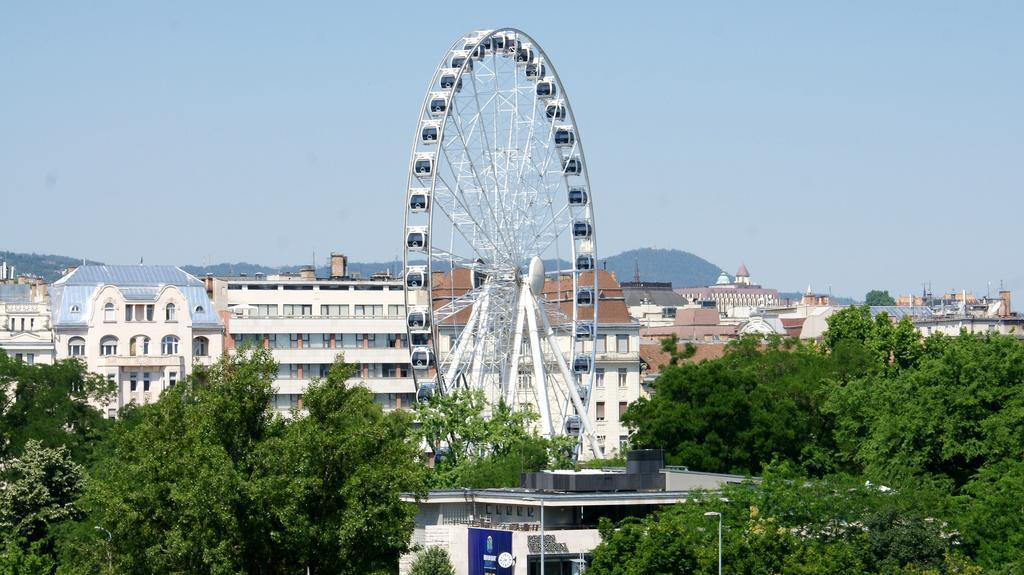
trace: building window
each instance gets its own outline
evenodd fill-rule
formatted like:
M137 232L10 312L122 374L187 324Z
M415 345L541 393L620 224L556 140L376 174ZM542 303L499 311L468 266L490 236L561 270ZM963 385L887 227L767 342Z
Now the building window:
M384 308L382 304L380 305L354 305L354 315L357 317L379 317L384 315Z
M177 355L179 351L179 339L177 336L169 335L163 338L161 342L161 351L162 355Z
M622 354L629 353L629 335L620 334L616 336L616 352Z
M130 392L136 392L138 387L138 372L131 372L129 376L130 386Z
M605 376L605 368L597 368L595 372L596 386L598 388L604 388L605 382L604 380Z
M205 337L200 336L193 339L193 355L203 357L207 356L209 353L209 340Z
M68 355L71 357L80 357L85 355L85 340L80 337L72 337L68 343Z
M177 382L178 374L175 370L168 373L168 387L174 387Z
M149 355L149 346L150 340L147 336L141 336L136 336L130 340L129 354L132 356L141 355Z
M405 305L389 304L388 307L388 317L405 317Z
M151 379L150 372L143 372L143 391L147 392L150 391Z
M115 314L115 308L113 303L108 302L104 306L104 322L112 322L116 321Z
M618 376L618 387L621 389L627 387L627 380L628 368L618 368L617 374Z
M176 306L172 303L168 303L165 308L165 320L169 322L176 321Z
M195 306L194 311L197 314L201 314L205 312L205 310L203 306L202 305L199 305Z
M606 449L606 436L604 435L597 435L596 438L597 442L599 446L602 450Z
M605 421L605 402L601 401L596 402L596 421Z
M27 353L26 356L26 363L29 365L34 365L34 353Z
M118 341L116 337L108 336L101 339L100 346L100 356L113 356L117 355L117 351Z
M283 304L283 315L288 316L312 316L312 304Z
M79 305L75 304L70 306L69 312L72 314L76 314L80 313L81 309Z
M341 317L348 316L348 305L330 304L322 304L320 308L322 316Z
M628 403L626 402L619 402L619 406L618 417L621 422L623 416L626 412L628 408Z
M329 348L330 334L311 334L306 344L307 347L318 349Z
M400 343L401 338L400 334L388 334L388 339L387 346L390 348L396 348L400 347L399 343Z
M255 304L255 313L254 315L262 317L272 317L278 314L278 304Z
M595 338L596 353L606 353L606 335L597 335Z
M628 445L628 439L629 441L628 435L619 435L619 449L620 453L625 453L627 449Z

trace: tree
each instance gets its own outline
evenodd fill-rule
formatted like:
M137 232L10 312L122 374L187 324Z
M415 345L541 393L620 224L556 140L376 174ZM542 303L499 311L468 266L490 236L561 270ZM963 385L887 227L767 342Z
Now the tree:
M816 473L830 469L831 422L817 408L824 400L824 382L832 370L828 358L811 346L789 341L773 340L764 345L759 338L745 338L727 345L725 356L716 361L666 366L653 386L657 392L650 399L642 398L629 407L622 420L632 429L632 443L639 448L664 449L669 463L707 471L757 474L765 464L777 458L797 462Z
M303 399L308 413L297 413L288 421L269 411L277 368L268 351L259 349L224 357L210 369L197 367L194 375L162 394L158 402L128 411L112 437L111 452L95 466L84 504L90 515L76 537L70 537L62 550L63 568L75 573L105 567L99 533L85 536L94 524L109 530L115 570L120 573L301 573L371 573L396 567L398 556L407 549L415 507L399 500L399 492L422 492L422 479L416 459L418 445L407 437L409 414L383 412L366 389L345 384L355 368L338 360L324 380L311 383Z
M1018 460L999 461L983 467L966 486L963 513L960 519L960 526L966 545L975 555L981 565L998 572L1015 573L1024 571L1024 516L1021 512L1021 503L1024 499L1024 462Z
M888 291L872 290L865 295L865 305L870 306L895 306L897 301L890 295Z
M26 365L10 358L0 349L0 445L0 466L21 455L27 442L36 439L42 446L54 448L66 446L75 461L84 464L88 462L110 424L103 414L88 402L104 400L114 389L112 384L100 376L88 373L83 363L76 360L64 360L51 365L44 364Z
M70 451L66 447L46 448L39 440L28 440L25 445L20 458L11 464L6 485L0 492L0 534L3 548L0 563L19 573L50 573L54 564L54 535L50 530L61 523L79 518L82 512L76 503L84 488L84 470L71 459Z
M455 570L447 550L441 547L434 546L426 549L418 554L411 567L410 575L455 575Z
M545 440L530 428L538 416L535 412L515 410L503 402L491 407L488 415L485 397L481 390L461 390L446 394L435 394L426 402L417 404L414 410L420 424L417 433L435 455L435 465L430 477L430 485L435 488L476 487L519 487L521 473L552 467L570 467L575 438L561 437Z

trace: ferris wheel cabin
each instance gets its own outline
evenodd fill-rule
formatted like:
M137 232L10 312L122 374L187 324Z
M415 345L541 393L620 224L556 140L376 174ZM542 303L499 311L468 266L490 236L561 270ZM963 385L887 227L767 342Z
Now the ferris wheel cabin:
M588 341L592 340L594 337L594 326L592 322L578 322L575 326L574 334L577 340Z
M433 175L434 171L434 153L417 153L414 162L414 172L417 177L422 178L427 178Z
M576 355L573 361L573 371L577 374L588 374L591 372L592 364L592 359L591 354L581 353Z
M535 57L535 53L530 43L523 43L521 47L516 52L516 63L525 64L533 62Z
M588 221L576 220L573 225L573 237L577 239L587 239L591 237L593 232L593 227Z
M431 115L436 117L443 116L447 110L448 106L448 93L436 92L431 95L429 108Z
M538 82L536 86L536 95L540 97L554 97L557 93L557 88L554 82L549 79L545 79Z
M589 271L594 269L595 262L593 256L588 254L583 254L576 257L576 269L579 271Z
M595 296L593 288L581 288L577 290L576 297L576 302L578 306L591 306L594 304Z
M545 114L548 119L564 119L566 116L566 106L560 101L555 101L547 104L545 110Z
M570 187L568 193L568 202L570 205L581 206L587 205L589 198L586 189L582 187Z
M417 226L415 227L410 227L407 233L407 246L410 250L417 251L425 251L428 239L428 235L427 228L422 226Z
M563 159L563 171L565 175L580 175L583 170L582 160L577 156L567 158Z
M526 78L535 80L544 77L546 74L546 67L542 62L528 63L525 70Z
M409 312L407 319L407 325L410 331L422 332L430 330L430 316L424 309L416 308Z
M416 213L426 212L429 208L430 190L425 188L414 188L410 193L409 206L411 212Z
M428 401L430 397L435 393L436 385L433 380L427 381L420 384L417 390L417 400L422 403Z
M450 90L454 88L455 93L461 91L462 85L462 79L458 77L458 69L447 69L442 72L439 82L440 88L446 90Z
M582 425L580 415L571 415L565 419L564 429L566 434L571 436L579 434Z
M421 138L423 143L428 144L432 144L437 143L440 131L440 122L438 121L425 122L421 130Z
M408 288L412 290L420 290L424 289L426 285L427 275L426 268L422 266L415 266L417 267L412 267L406 272L405 283Z
M554 140L556 145L561 146L570 146L574 145L576 140L574 131L571 126L557 126L555 130Z
M423 370L432 367L434 362L433 353L429 347L424 346L420 346L412 349L410 356L410 362L414 370L415 369Z
M451 66L449 67L458 69L465 65L466 69L472 70L473 62L470 57L469 52L465 50L454 51L450 62Z

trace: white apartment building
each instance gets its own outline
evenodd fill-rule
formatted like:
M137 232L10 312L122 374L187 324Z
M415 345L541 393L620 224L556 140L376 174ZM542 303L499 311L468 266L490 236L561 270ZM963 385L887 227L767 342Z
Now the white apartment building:
M117 383L117 395L105 407L109 416L114 417L120 408L132 402L145 403L155 401L163 390L173 386L190 372L194 362L209 362L223 352L223 325L212 305L203 282L174 266L108 266L88 265L72 270L53 284L50 290L55 353L57 359L75 357L85 362L89 371L100 374Z
M312 268L306 268L297 274L209 279L217 307L225 311L225 345L229 350L244 345L267 347L279 364L274 408L282 412L302 408L302 396L312 378L325 376L339 354L343 354L346 362L360 365L359 371L352 381L369 389L384 409L409 408L415 400L415 386L409 366L409 348L405 331L405 308L402 281L386 275L365 279L351 278L346 275L344 257L336 253L332 258L332 278L317 278Z
M0 346L10 357L28 364L41 363L52 363L54 358L53 334L51 330L46 286L41 283L0 283Z

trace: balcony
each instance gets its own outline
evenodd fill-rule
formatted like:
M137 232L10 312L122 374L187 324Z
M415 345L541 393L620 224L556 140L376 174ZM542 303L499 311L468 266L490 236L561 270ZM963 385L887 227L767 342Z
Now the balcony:
M177 367L184 368L185 365L184 356L180 355L135 355L133 356L115 355L113 356L103 356L98 359L97 363L98 367L137 367L141 368L146 367Z

